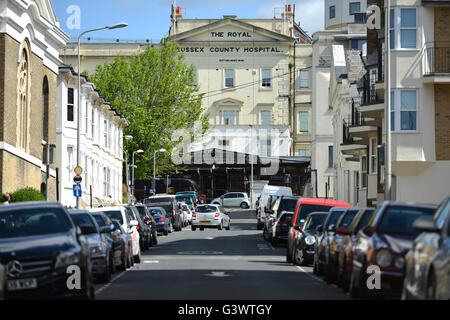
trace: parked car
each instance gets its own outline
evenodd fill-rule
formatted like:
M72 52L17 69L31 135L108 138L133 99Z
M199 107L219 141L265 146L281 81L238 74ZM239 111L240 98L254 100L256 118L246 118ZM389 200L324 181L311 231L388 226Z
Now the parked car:
M347 292L349 287L349 283L351 278L352 268L352 252L354 244L356 240L356 235L362 228L366 226L375 211L375 208L362 208L358 213L349 227L345 230L342 229L337 232L344 234L341 244L341 248L339 251L338 260L339 264L338 273L338 286L342 287L343 291Z
M323 224L325 220L328 215L328 212L314 212L309 214L302 229L297 234L294 242L293 255L293 263L301 266L308 265L313 263L315 250L315 246L317 242L317 236L318 234L317 227Z
M155 207L149 207L148 209L150 213L156 222L156 229L158 233L161 233L165 235L168 235L171 231L173 229L172 224L172 215L167 213L164 209L165 208Z
M5 269L1 263L0 266L0 301L3 300L4 300L4 295L6 284L6 273Z
M139 203L134 205L137 209L143 222L149 226L151 231L151 240L149 244L150 248L152 246L156 246L158 243L158 234L156 226L156 222L155 220L146 206L142 204Z
M287 251L286 252L286 260L288 263L292 263L293 253L293 245L296 235L302 228L304 224L309 213L316 212L327 212L333 207L351 207L348 203L340 201L323 199L307 198L300 198L297 203L296 209L294 213L292 224L289 231Z
M99 211L91 213L100 228L106 228L106 233L104 233L108 242L109 250L111 254L110 259L114 263L111 263L111 273L115 273L117 267L118 268L125 271L127 263L127 255L123 253L125 250L124 245L119 232L108 216L103 212L97 212Z
M294 212L285 212L280 215L280 217L273 226L272 231L272 236L270 237L272 246L275 247L282 243L286 245L289 230L289 226L292 219L293 213Z
M127 209L127 214L130 215L130 219L138 221L138 225L136 226L137 230L139 233L139 241L141 252L148 250L152 242L151 227L151 226L146 223L144 223L144 221L141 217L140 213L137 208L133 205L125 205L126 211Z
M318 225L317 230L320 234L318 237L316 246L315 247L315 251L313 265L313 272L317 275L322 275L327 261L326 253L327 253L335 231L335 226L339 219L345 212L347 208L342 206L340 207L335 207L328 211L328 215L325 221L323 226Z
M183 203L186 203L191 210L195 209L195 195L191 194L177 194L176 197L176 201Z
M115 207L107 207L91 209L91 212L95 212L97 211L104 212L110 219L114 219L119 221L123 230L129 234L130 234L132 241L132 252L133 258L135 263L140 263L141 259L140 236L136 226L140 223L136 220L133 220L130 214L124 206L119 206Z
M419 232L413 228L414 221L423 216L433 216L439 206L396 202L384 202L377 210L372 217L367 226L358 233L356 242L353 249L353 267L349 290L352 297L359 297L364 299L370 296L387 296L400 297L403 288L405 261L405 256L412 247L413 243ZM367 268L373 265L380 267L381 289L369 290L366 284L368 276Z
M94 277L104 283L110 282L111 276L113 261L111 261L112 251L111 253L112 248L109 244L105 234L111 228L107 227L100 229L94 218L87 210L70 210L69 213L75 224L79 227L89 228L90 232L86 235L91 251L92 270Z
M157 195L148 198L144 200L144 204L148 207L160 207L164 208L167 213L171 215L171 226L177 231L182 231L182 213L181 206L177 204L175 195Z
M230 192L232 193L227 193L218 198L212 200L211 202L212 204L216 204L225 207L240 207L243 209L248 209L250 206L250 201L248 196L247 193L239 192Z
M264 224L264 228L263 235L266 240L270 242L273 240L271 238L273 234L273 228L277 221L280 217L283 212L289 212L293 214L296 208L297 203L300 198L299 196L280 196L274 203L270 211L269 212Z
M176 192L176 196L179 195L189 195L193 196L194 200L195 207L196 206L200 203L198 193L195 191L183 191L181 192Z
M258 204L256 208L257 222L257 230L261 230L263 229L266 216L266 213L264 212L264 208L267 204L270 195L285 196L293 196L291 187L286 187L266 185L263 190L258 201L257 202Z
M187 204L184 202L178 202L178 205L181 206L182 218L182 226L185 227L187 226L188 222L187 211L183 209L183 206L187 206L189 208Z
M339 219L329 234L329 245L325 249L325 258L324 275L324 279L326 283L337 283L339 264L338 258L344 236L344 234L353 221L355 217L361 209L360 207L353 207L346 210Z
M273 213L273 206L274 206L276 202L281 196L275 195L269 195L268 200L264 208L260 209L265 212L265 217L263 220L263 228L262 226L263 232L263 236L265 240L268 240L268 233L266 227L267 229L268 220L272 218L271 213Z
M182 204L182 209L186 214L187 224L191 224L192 218L192 214L193 210L191 210L189 206L186 204Z
M124 252L123 253L126 260L126 262L125 269L129 268L133 266L134 266L134 261L132 243L132 239L130 234L125 231L122 227L122 226L118 220L112 219L112 222L120 236L122 244L124 248Z
M193 213L192 224L192 231L195 231L197 227L202 231L206 228L216 228L221 231L224 227L226 230L230 230L231 220L229 216L227 211L222 207L218 205L210 204L212 205L199 205L196 209L195 215Z
M0 263L6 268L6 286L4 294L6 299L20 299L78 297L86 299L94 299L95 295L93 280L91 269L90 248L85 235L89 233L89 228L76 226L66 210L60 203L43 202L39 203L29 203L13 204L6 206L0 206ZM70 290L67 285L67 281L71 275L67 272L69 266L77 266L81 272L81 289Z
M422 233L415 241L412 248L406 256L406 266L405 277L402 295L402 299L429 299L450 300L450 196L441 205L434 217L426 216L420 218L415 221L413 226L417 231Z

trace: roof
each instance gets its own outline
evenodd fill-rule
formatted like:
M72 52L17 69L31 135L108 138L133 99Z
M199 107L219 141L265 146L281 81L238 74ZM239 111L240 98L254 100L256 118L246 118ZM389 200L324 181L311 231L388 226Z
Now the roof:
M57 202L23 202L21 203L14 203L7 205L0 206L0 211L5 211L22 209L37 208L60 208L64 209L64 208L61 203Z

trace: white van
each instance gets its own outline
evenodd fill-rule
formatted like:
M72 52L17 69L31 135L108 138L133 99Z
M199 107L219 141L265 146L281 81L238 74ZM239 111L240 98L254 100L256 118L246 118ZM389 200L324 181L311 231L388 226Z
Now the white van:
M272 195L277 196L291 196L293 195L292 190L290 187L285 187L266 185L262 191L258 206L256 209L257 219L257 228L258 230L262 230L264 223L264 222L266 215L264 211L265 206L266 206L270 196Z

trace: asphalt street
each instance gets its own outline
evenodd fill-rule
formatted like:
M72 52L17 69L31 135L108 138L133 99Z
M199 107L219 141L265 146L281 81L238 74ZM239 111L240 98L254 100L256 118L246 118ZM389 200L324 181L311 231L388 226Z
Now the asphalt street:
M262 238L262 231L256 230L256 221L254 211L233 210L230 215L232 222L230 231L211 229L193 231L188 227L179 232L159 237L159 244L143 254L141 263L126 271L115 275L109 284L96 286L96 299L148 300L300 300L317 299L332 300L349 298L341 290L334 286L326 285L321 279L314 276L311 267L298 267L285 262L285 247L273 247Z

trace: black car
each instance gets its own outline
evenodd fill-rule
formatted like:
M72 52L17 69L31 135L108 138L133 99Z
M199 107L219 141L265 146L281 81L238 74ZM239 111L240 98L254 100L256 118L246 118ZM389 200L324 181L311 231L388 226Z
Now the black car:
M146 224L150 227L151 240L149 244L149 246L154 246L158 244L158 239L156 221L146 206L142 204L134 204L137 209L139 213L141 218L144 222Z
M111 254L112 247L110 247L105 234L110 230L110 226L106 227L100 228L95 219L87 210L71 210L69 213L72 219L77 226L91 230L86 235L91 251L92 271L95 277L101 281L106 283L110 281L113 261L111 261L112 252Z
M129 215L130 219L138 221L139 223L137 227L137 231L139 232L139 239L141 252L148 250L152 241L152 237L151 228L148 224L144 222L137 208L133 205L125 205L127 206L123 206L127 209L127 215Z
M305 265L312 264L314 258L315 248L317 241L318 234L317 227L323 224L328 215L328 212L314 212L309 214L302 229L296 234L296 238L294 242L293 254L293 263L301 266Z
M5 294L5 299L42 299L68 297L77 297L87 299L93 299L95 294L91 271L90 249L87 238L83 234L89 233L89 228L81 227L76 227L68 213L60 203L43 202L41 203L28 203L0 206L0 262L5 268L7 272L7 279ZM70 287L66 284L75 276L79 269L81 289L76 286L76 280L74 287Z
M265 221L263 235L265 240L272 242L273 228L280 216L284 212L289 212L293 213L295 211L299 196L282 196L278 198L273 204L271 208L266 211L267 217Z
M313 266L314 273L318 275L322 275L325 265L327 264L326 259L326 253L330 245L330 243L335 232L335 226L339 219L345 212L348 208L339 207L331 208L325 221L323 226L318 226L317 230L320 234L317 240L317 245L315 246L315 250Z
M109 260L114 262L111 265L111 273L115 273L117 267L121 270L126 270L127 262L127 256L125 248L122 239L121 240L120 232L109 217L103 212L96 211L98 212L91 212L91 214L95 219L100 229L106 228L104 235L105 235L109 246L111 255Z
M167 214L171 215L171 221L170 225L177 231L182 231L182 214L183 216L181 205L178 204L174 195L157 195L148 198L144 200L144 204L148 207L159 207L164 208Z
M337 282L339 266L339 254L342 247L342 241L344 237L344 231L348 229L351 224L358 213L362 209L359 207L353 207L347 209L344 214L340 217L334 228L334 232L330 232L329 240L329 244L325 253L325 258L324 279L326 283L335 283Z
M272 246L276 247L278 244L283 243L287 243L287 239L291 221L293 216L293 212L286 212L282 214L281 214L280 218L279 218L274 226L273 231L273 233L271 237L271 242Z

